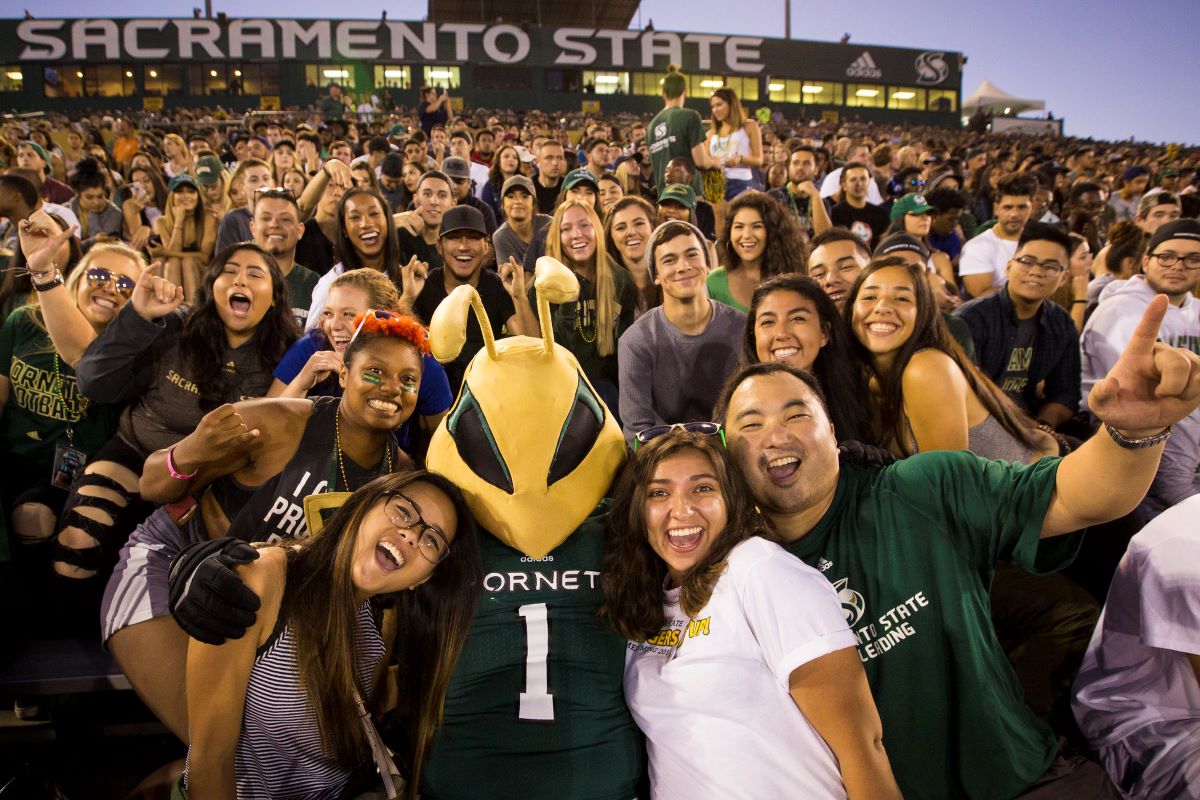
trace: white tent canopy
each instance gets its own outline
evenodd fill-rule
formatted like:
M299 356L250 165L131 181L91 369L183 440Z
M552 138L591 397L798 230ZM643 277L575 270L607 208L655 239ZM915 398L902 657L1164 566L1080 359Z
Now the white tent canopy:
M964 110L986 109L996 114L1015 115L1023 111L1038 110L1045 110L1044 101L1018 98L1002 91L985 79L977 89L967 98L963 102Z

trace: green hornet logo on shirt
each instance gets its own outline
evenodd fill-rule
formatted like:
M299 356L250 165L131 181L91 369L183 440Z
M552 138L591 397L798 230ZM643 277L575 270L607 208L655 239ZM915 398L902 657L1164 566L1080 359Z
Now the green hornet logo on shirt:
M844 578L832 584L837 592L846 621L848 626L852 628L860 621L865 613L865 601L862 595L856 591L848 587L848 578Z

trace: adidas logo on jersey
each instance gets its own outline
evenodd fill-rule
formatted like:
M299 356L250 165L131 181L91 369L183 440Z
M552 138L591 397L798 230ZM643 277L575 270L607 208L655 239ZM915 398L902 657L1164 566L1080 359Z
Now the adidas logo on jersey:
M847 77L858 78L871 78L875 79L882 78L883 73L877 66L868 50L864 53L849 66L846 71Z

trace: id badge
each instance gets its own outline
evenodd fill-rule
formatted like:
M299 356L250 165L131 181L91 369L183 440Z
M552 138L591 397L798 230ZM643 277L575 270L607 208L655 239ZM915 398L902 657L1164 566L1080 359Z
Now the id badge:
M56 446L51 479L53 486L69 491L74 482L82 473L87 461L87 455L64 441L60 441Z

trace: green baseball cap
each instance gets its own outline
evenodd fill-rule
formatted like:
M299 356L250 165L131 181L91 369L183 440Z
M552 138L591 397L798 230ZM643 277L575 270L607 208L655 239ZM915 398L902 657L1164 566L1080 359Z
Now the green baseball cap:
M928 204L923 195L910 193L903 196L894 202L890 214L890 219L894 221L907 214L919 215L935 213L937 209Z
M18 143L18 147L24 146L33 149L40 157L44 163L44 171L49 172L50 168L51 162L46 150L38 143L31 140L24 140Z
M217 157L213 156L205 156L197 160L193 171L197 182L203 186L210 186L217 183L223 170L223 165Z
M598 180L587 168L579 168L568 173L565 177L561 188L564 191L573 188L581 183L586 182L590 184L593 190L598 192Z
M691 185L679 183L667 185L659 195L659 204L669 201L678 203L689 209L695 210L696 204L696 194L694 189Z

